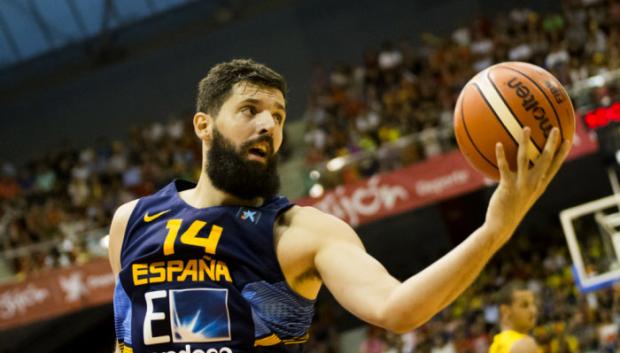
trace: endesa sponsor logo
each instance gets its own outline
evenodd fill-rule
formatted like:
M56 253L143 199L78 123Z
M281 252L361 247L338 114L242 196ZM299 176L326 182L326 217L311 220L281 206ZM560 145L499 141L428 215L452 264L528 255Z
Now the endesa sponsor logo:
M210 348L206 350L200 349L192 349L191 345L187 344L184 349L181 350L177 352L178 351L170 351L160 352L163 353L233 353L233 352L230 348L226 347L222 347L218 349L214 348ZM158 352L152 352L155 353L160 353Z
M164 290L153 291L145 293L146 311L144 318L143 331L144 345L152 345L166 343L203 343L227 341L231 341L230 317L228 306L228 290L224 288L190 288L192 289ZM161 321L167 321L166 324L157 323Z

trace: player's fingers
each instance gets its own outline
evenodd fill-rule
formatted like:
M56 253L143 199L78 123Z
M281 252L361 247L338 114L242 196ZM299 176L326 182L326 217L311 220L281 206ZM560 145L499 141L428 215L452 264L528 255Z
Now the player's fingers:
M543 151L536 161L531 176L533 180L538 181L544 176L548 176L550 173L550 169L552 161L557 154L556 153L557 149L559 145L558 141L559 139L559 129L553 128L547 140Z
M519 142L517 157L517 163L518 171L519 175L527 174L529 167L529 160L527 155L527 151L529 147L531 131L529 127L525 127L522 131Z
M504 148L502 144L498 142L496 145L496 154L497 164L500 174L500 181L506 181L511 179L511 172L507 160L506 160Z
M561 167L569 152L572 145L572 142L568 140L564 140L555 154L547 173L545 177L545 184L547 184L557 173Z

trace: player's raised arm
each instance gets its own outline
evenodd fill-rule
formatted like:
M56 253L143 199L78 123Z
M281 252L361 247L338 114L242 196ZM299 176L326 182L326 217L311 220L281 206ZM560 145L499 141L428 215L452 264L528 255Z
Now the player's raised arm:
M353 229L340 220L312 209L300 209L293 218L288 229L296 239L310 239L307 243L316 250L313 259L315 268L323 282L337 299L346 309L367 322L398 332L406 331L423 324L458 297L474 280L491 257L510 237L527 211L542 193L559 168L567 154L569 146L564 142L558 150L559 132L554 128L544 151L533 168L529 168L525 150L529 143L529 129L525 129L519 142L519 165L516 173L510 172L500 144L497 149L497 157L501 172L500 184L492 196L484 223L464 241L451 251L422 271L401 283L391 276L380 263L366 253Z

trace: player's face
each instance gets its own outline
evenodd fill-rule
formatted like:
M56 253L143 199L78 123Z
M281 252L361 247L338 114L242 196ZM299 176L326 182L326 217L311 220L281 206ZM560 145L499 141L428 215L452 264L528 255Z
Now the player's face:
M233 86L231 95L223 104L217 117L214 122L217 129L224 137L230 141L243 157L266 165L270 159L274 158L282 143L284 119L286 115L284 98L282 93L279 89L261 87L244 81Z
M231 95L222 106L217 117L210 119L210 133L201 136L210 136L210 145L207 154L206 172L215 187L243 199L253 199L258 197L269 199L277 193L280 185L277 169L277 162L276 153L282 144L282 132L284 120L284 99L282 94L279 90L259 87L251 84L243 83L234 86Z
M536 323L537 313L537 308L533 292L526 290L518 290L513 293L513 300L508 309L507 315L514 329L520 332L526 332L534 327Z

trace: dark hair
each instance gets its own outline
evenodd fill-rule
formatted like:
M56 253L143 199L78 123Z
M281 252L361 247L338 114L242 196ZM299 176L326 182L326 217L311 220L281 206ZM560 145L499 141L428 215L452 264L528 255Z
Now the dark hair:
M231 61L218 64L211 68L206 77L201 80L198 85L198 92L196 102L196 111L210 114L214 116L218 114L220 109L223 104L230 96L232 88L236 83L245 81L263 87L274 88L280 90L286 99L286 83L283 76L266 66L249 59L235 59Z
M514 292L519 291L525 291L529 289L524 281L518 280L512 280L503 286L499 291L497 297L498 304L503 305L511 305L514 299Z

